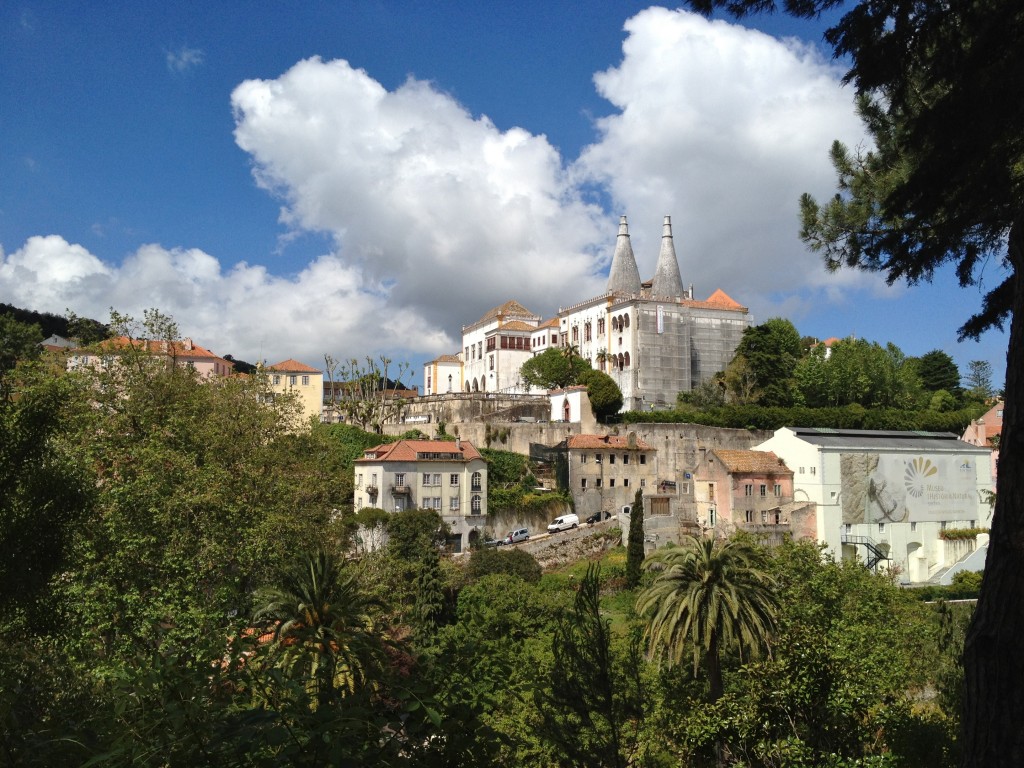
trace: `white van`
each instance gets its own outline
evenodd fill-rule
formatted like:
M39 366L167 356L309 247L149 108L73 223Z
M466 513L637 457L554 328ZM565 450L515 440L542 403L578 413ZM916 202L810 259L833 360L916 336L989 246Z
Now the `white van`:
M574 513L570 513L556 518L552 523L548 525L547 529L549 533L553 533L578 527L579 521L578 515Z

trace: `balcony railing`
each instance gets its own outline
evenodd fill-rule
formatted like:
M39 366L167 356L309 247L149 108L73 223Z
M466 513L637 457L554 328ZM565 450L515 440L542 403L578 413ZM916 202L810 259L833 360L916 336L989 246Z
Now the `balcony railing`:
M393 495L407 495L411 494L411 487L406 485L391 485L391 491Z

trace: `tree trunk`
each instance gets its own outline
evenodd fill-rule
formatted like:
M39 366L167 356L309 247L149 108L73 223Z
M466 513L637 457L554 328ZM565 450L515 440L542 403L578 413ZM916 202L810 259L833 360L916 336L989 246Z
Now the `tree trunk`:
M965 641L964 660L965 677L962 722L962 767L967 768L1015 768L1024 765L1024 411L1024 215L1021 211L1011 228L1008 246L1009 259L1016 275L1010 337L1007 357L1005 399L997 484L997 498L981 594Z

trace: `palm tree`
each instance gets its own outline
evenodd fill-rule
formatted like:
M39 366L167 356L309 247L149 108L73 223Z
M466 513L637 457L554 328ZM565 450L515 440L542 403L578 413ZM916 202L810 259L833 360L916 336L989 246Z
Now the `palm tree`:
M773 591L774 581L766 571L764 551L746 538L723 540L688 536L681 546L663 549L646 559L645 568L659 571L654 581L638 598L637 609L648 621L645 636L649 643L649 656L667 656L672 663L679 663L688 647L692 653L695 675L703 656L709 680L711 702L718 700L723 694L720 653L727 646L736 647L742 657L758 654L774 630L778 603Z
M337 565L331 555L320 552L307 558L300 570L283 576L281 586L263 593L264 605L255 612L255 621L273 624L274 641L282 666L291 673L305 676L320 705L328 704L339 694L351 694L374 684L380 677L384 659L384 640L376 631L372 613L381 605L364 592L352 571Z

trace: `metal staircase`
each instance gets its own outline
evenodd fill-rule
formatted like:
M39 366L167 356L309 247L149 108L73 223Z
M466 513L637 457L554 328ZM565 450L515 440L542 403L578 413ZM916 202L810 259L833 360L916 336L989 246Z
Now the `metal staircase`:
M868 555L866 566L873 571L881 560L890 560L871 537L856 535L843 531L841 535L841 540L842 544L858 545L866 548Z

